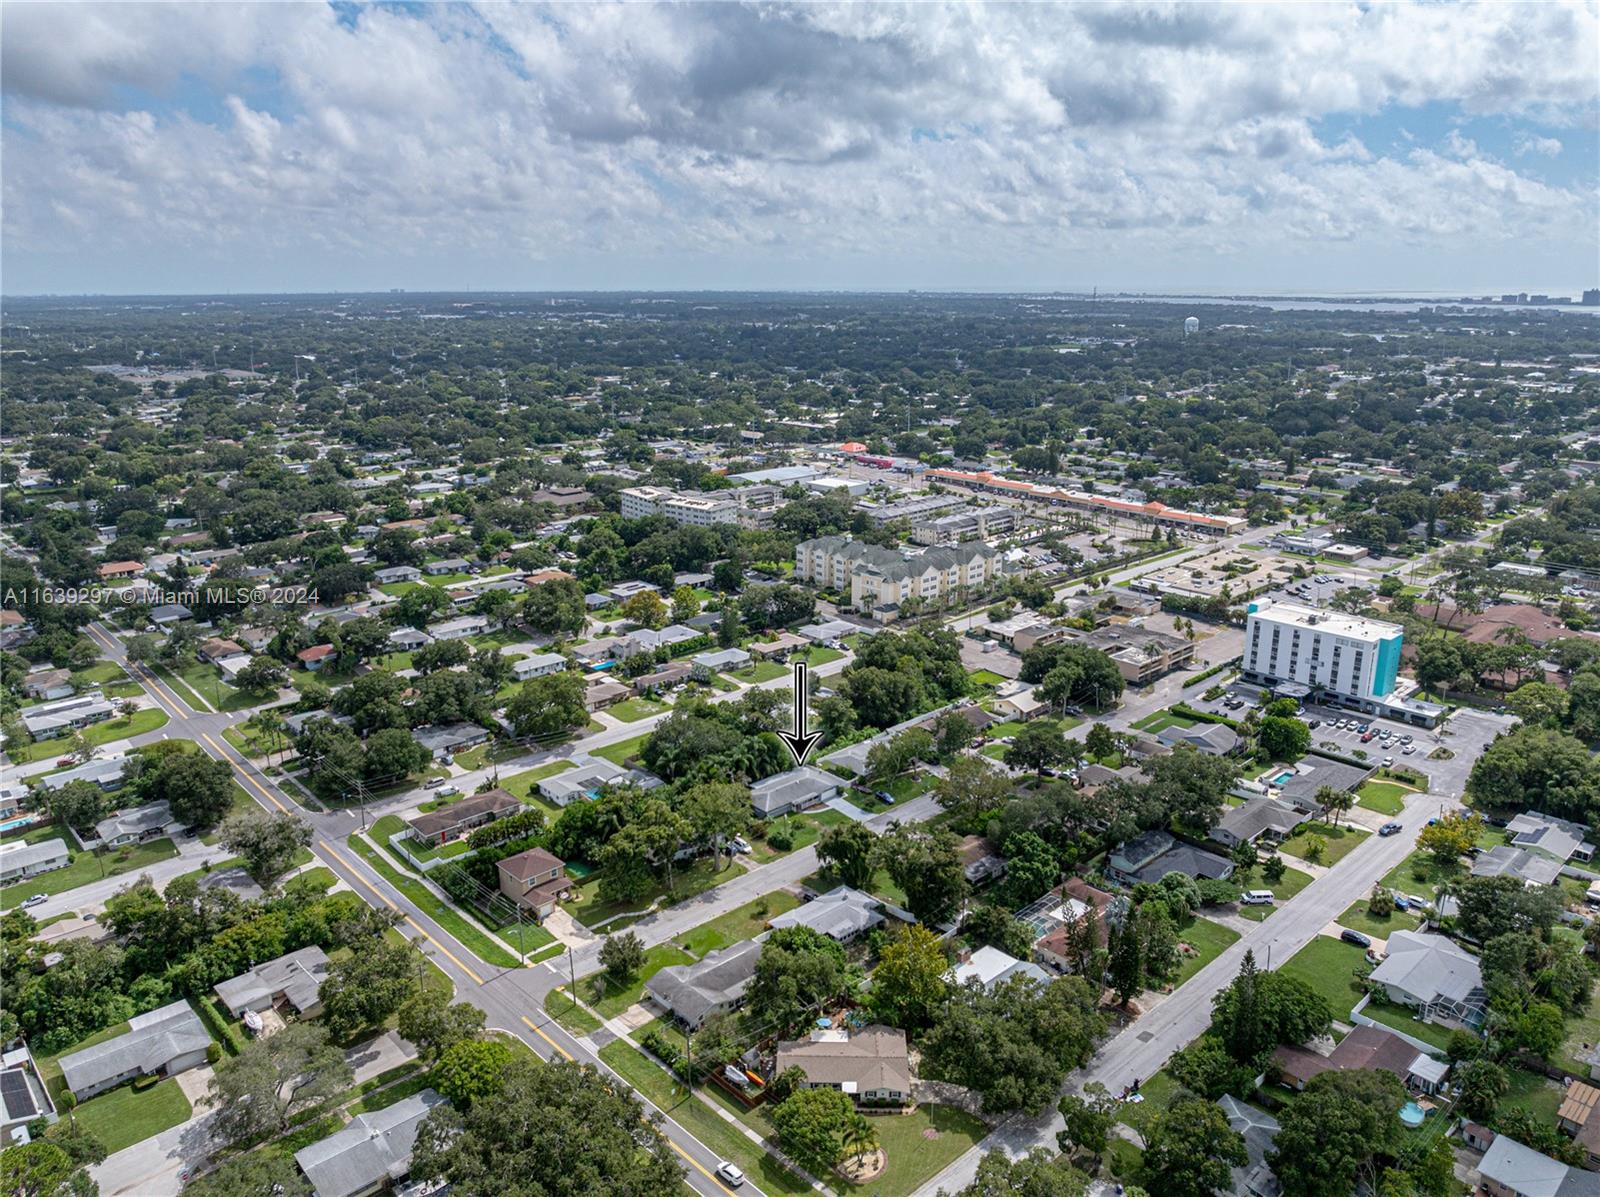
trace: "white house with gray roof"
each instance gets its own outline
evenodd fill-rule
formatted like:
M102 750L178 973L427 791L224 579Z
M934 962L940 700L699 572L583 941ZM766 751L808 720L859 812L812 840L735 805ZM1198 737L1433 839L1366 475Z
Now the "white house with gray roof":
M752 810L758 818L768 819L792 813L839 796L842 782L838 777L813 766L802 766L755 782L750 787Z
M129 810L117 812L96 824L91 842L96 841L105 846L115 846L152 840L173 835L182 825L172 814L167 801L162 800Z
M1370 981L1381 988L1390 1001L1415 1009L1426 1021L1477 1028L1485 1021L1487 1002L1479 960L1444 935L1398 930L1388 937L1386 957L1371 973Z
M646 982L646 992L658 1004L691 1029L698 1028L708 1017L735 1009L740 1005L753 979L762 944L756 940L744 940L727 948L712 951L699 961L683 965L674 965L663 968Z
M131 1018L125 1034L59 1058L59 1065L68 1088L81 1101L142 1075L170 1076L205 1063L211 1039L198 1015L184 999Z
M70 863L70 855L66 842L59 837L34 843L16 841L0 845L0 884L9 884L64 867Z
M797 926L807 927L842 943L850 942L862 934L884 924L886 911L907 922L916 921L909 913L889 906L871 895L848 886L839 886L792 910L770 919L770 926L775 929Z
M219 983L214 988L218 997L234 1017L242 1017L246 1011L261 1011L286 1005L302 1016L313 1015L320 1011L320 989L328 973L329 959L321 947L311 945L256 966L241 975Z
M318 1197L365 1197L407 1177L418 1129L431 1110L447 1100L430 1087L381 1110L357 1115L345 1128L294 1153L294 1158Z

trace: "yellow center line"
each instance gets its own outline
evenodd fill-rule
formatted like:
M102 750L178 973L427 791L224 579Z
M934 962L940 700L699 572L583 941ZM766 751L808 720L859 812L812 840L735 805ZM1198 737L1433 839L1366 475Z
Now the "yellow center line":
M406 913L404 920L467 976L480 986L485 984L484 979L435 938L410 915ZM399 910L399 906L368 881L326 840L321 840L321 847L325 850L369 890L392 909Z
M669 1145L686 1161L709 1180L716 1185L726 1193L733 1197L733 1191L717 1177L691 1156L675 1142L668 1138Z
M543 1039L556 1051L569 1061L573 1060L573 1055L556 1042L526 1016L522 1015L521 1019L528 1028Z
M171 719L182 719L187 717L184 707L177 704L174 697L164 694L152 674L147 681L133 661L128 663L129 668L125 670L156 702L158 706ZM109 636L90 625L86 625L90 636L107 649L114 649L116 646Z
M201 733L201 737L214 751L219 758L230 765L241 782L252 788L280 811L287 814L291 812L278 798L247 773L244 768L233 761L226 752L209 733Z

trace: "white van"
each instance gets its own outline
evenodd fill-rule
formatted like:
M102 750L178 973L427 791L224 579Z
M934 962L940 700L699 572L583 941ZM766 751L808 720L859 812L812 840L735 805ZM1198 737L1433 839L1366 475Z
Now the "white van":
M1240 903L1248 905L1272 905L1276 897L1270 890L1262 889L1244 891Z

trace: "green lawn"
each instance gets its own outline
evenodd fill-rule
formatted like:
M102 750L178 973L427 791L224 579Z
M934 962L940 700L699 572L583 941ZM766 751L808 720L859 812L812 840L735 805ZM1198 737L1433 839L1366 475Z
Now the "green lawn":
M747 684L758 684L784 676L790 671L786 665L772 661L756 661L749 668L729 672L728 676Z
M649 892L636 902L608 903L597 899L599 875L594 873L577 887L578 900L569 907L570 913L585 926L593 928L607 919L630 913L641 912L650 906L653 900L666 892L662 881L656 881ZM741 871L737 865L719 870L706 858L674 871L674 900L686 899L740 875ZM621 930L622 923L601 930Z
M644 965L629 983L619 986L609 981L603 972L579 979L580 992L589 1006L604 1019L618 1016L641 999L645 983L661 969L670 965L691 963L693 958L673 945L657 945L646 952Z
M514 743L499 743L491 741L471 748L454 756L454 763L465 770L476 770L488 764L497 764L517 759L526 753L526 749Z
M1416 931L1420 925L1420 919L1408 912L1396 910L1387 918L1378 918L1368 914L1368 901L1363 899L1350 906L1338 919L1340 925L1369 935L1375 938L1386 939L1396 931Z
M9 908L33 894L59 894L102 878L138 872L160 861L172 858L179 853L171 839L158 839L147 843L109 850L101 854L91 851L78 851L67 866L17 883L0 890L0 904Z
M201 698L167 666L148 662L147 667L157 677L187 705L196 712L204 713L211 710L210 704Z
M1412 853L1383 878L1382 883L1386 888L1396 889L1408 894L1415 894L1431 899L1436 896L1438 886L1445 881L1460 875L1463 871L1458 860L1442 867L1430 853L1418 849Z
M231 782L232 800L228 811L224 817L255 812L261 807L238 782ZM216 844L220 837L219 828L214 828L202 837L202 842L208 845Z
M669 1115L718 1156L738 1164L764 1192L809 1197L812 1191L808 1184L723 1119L627 1041L618 1039L600 1049L600 1058L643 1096Z
M108 1152L115 1152L184 1122L191 1116L192 1107L175 1080L168 1078L144 1091L136 1092L131 1083L92 1098L77 1107L72 1116L102 1142Z
M1195 949L1195 955L1184 956L1174 986L1181 985L1221 954L1224 950L1240 938L1239 933L1230 928L1198 916L1192 925L1179 931L1179 940Z
M102 661L87 669L73 672L71 676L74 685L81 689L88 686L98 686L107 698L135 697L143 692L142 687L112 661Z
M357 832L347 838L348 846L365 860L392 886L401 892L479 959L496 967L518 967L520 962L517 956L472 922L453 904L437 896L419 880L403 875L386 861L380 851Z
M1332 826L1325 824L1308 824L1280 845L1280 851L1285 854L1305 859L1310 841L1314 837L1322 839L1325 845L1321 862L1324 866L1332 866L1353 850L1371 834L1367 831L1349 826Z
M1600 988L1592 994L1590 1003L1582 1015L1566 1020L1567 1036L1553 1062L1581 1076L1587 1076L1589 1065L1576 1057L1585 1044L1592 1045L1600 1041Z
M1403 810L1405 795L1416 792L1395 782L1375 781L1368 781L1357 790L1357 805L1387 815L1399 815Z
M573 768L575 763L570 760L555 760L528 770L523 771L502 779L500 786L524 802L535 801L533 791L538 782Z
M1197 724L1194 719L1168 711L1159 711L1132 724L1133 728L1155 734L1173 727L1184 728L1192 728Z
M1517 1105L1526 1108L1541 1122L1553 1122L1563 1099L1563 1091L1559 1084L1540 1075L1511 1065L1506 1069L1510 1084L1506 1094L1499 1104L1501 1111Z
M400 846L390 842L392 837L405 836L409 829L403 820L397 815L389 814L381 817L371 825L367 835L386 848L404 867L413 867L401 855ZM420 861L429 861L459 857L471 851L465 839L461 838L446 844L430 844L424 845L413 839L405 839L404 848Z
M608 760L620 766L624 765L627 759L638 755L648 737L648 732L633 738L590 750L592 755Z
M544 1002L545 1011L570 1033L576 1036L583 1036L599 1030L602 1024L595 1016L572 999L563 986L547 992Z
M888 1157L884 1174L863 1184L853 1185L834 1175L827 1178L829 1185L838 1193L859 1194L863 1197L905 1197L980 1142L988 1130L979 1119L960 1110L940 1105L919 1105L911 1114L876 1117L871 1122Z
M794 851L814 844L826 827L838 825L852 821L847 816L837 811L826 809L782 816L771 823L769 831L780 828L787 829L793 842L787 851ZM752 840L753 858L759 863L765 863L786 854L775 849L765 840Z
M384 1109L429 1087L433 1079L426 1072L387 1085L369 1093L347 1107L349 1114L355 1115Z
M204 709L226 712L249 709L276 698L276 692L258 696L246 694L222 681L220 670L215 666L196 661L182 667L177 674L192 693L200 696L206 705Z
M904 892L895 885L887 869L881 867L876 869L866 891L892 905L904 907L906 900ZM825 867L801 879L801 885L819 894L827 892L843 883Z
M625 699L609 708L607 713L624 722L635 722L665 713L671 709L669 704L650 698L640 696Z
M158 708L142 708L131 716L119 716L93 724L83 729L84 740L91 745L100 745L158 730L168 722L168 713ZM12 762L18 765L65 755L72 750L71 736L59 738L20 745L9 752Z
M969 674L969 679L974 685L994 688L1004 684L1008 679L992 671L985 669L981 669Z
M1118 1111L1118 1120L1144 1135L1149 1133L1156 1117L1165 1112L1180 1087L1164 1070L1141 1082L1140 1093L1144 1100L1139 1103L1123 1103Z
M1362 1012L1378 1022L1395 1030L1403 1032L1443 1050L1447 1048L1451 1035L1450 1029L1433 1023L1417 1020L1410 1009L1373 999Z
M815 645L799 656L812 668L841 659L846 655L842 651L821 645Z
M321 892L326 893L337 881L337 877L328 867L319 865L303 871L290 879L291 884L310 888L314 887Z
M801 903L798 897L784 890L777 890L703 924L675 940L676 945L697 958L704 957L708 952L753 938L762 931L769 919L797 907Z
M1236 872L1234 879L1244 889L1266 888L1271 890L1279 904L1287 902L1314 880L1309 873L1287 866L1282 878L1275 884L1266 881L1259 866L1247 872ZM1258 922L1263 921L1277 909L1278 905L1240 905L1237 911L1242 917Z
M1278 968L1286 975L1297 977L1324 996L1335 1019L1348 1020L1349 1012L1365 993L1356 980L1356 970L1365 965L1364 949L1327 936L1319 935Z

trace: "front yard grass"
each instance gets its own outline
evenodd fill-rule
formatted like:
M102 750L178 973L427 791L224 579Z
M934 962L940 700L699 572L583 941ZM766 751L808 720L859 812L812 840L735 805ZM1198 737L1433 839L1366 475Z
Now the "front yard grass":
M666 894L666 886L658 879L646 894L635 902L603 902L597 899L599 876L597 872L577 886L578 900L568 908L573 917L586 926L604 931L621 929L621 923L607 928L599 928L599 924L611 918L632 913L642 913L657 898ZM671 901L681 901L738 876L743 870L736 864L720 870L707 858L695 861L687 867L677 869L674 874L674 887Z
M502 779L501 786L523 802L541 806L546 805L538 800L534 792L538 782L575 767L574 762L570 760L555 760L528 770L523 771Z
M155 731L168 723L168 714L157 707L141 708L131 716L120 716L89 725L81 731L85 741L91 745L98 745ZM72 750L71 736L59 738L20 745L9 751L12 762L18 765L65 755Z
M1118 1120L1144 1135L1149 1133L1156 1117L1165 1112L1180 1087L1165 1071L1160 1071L1141 1083L1139 1092L1143 1100L1138 1103L1123 1103L1118 1109Z
M845 653L837 649L830 648L824 645L815 645L802 654L798 654L800 658L806 661L808 665L814 668L843 658Z
M1377 1022L1394 1030L1402 1032L1442 1050L1448 1047L1452 1031L1440 1025L1416 1019L1412 1010L1375 999L1368 1004L1363 1013Z
M1589 1063L1578 1056L1581 1051L1586 1055L1585 1046L1600 1042L1600 988L1592 994L1588 1006L1582 1015L1567 1019L1567 1036L1553 1062L1562 1067L1581 1076L1587 1075Z
M1363 949L1328 936L1318 935L1280 967L1279 971L1302 980L1326 999L1335 1019L1347 1021L1351 1010L1364 994L1364 989L1357 979L1357 971L1365 962Z
M577 1003L563 986L547 992L544 1002L544 1011L570 1033L580 1037L600 1030L602 1025L596 1017Z
M846 815L829 807L783 816L771 823L769 831L781 828L788 832L792 841L789 850L780 851L772 847L766 840L747 837L752 845L754 859L759 863L765 863L794 851L810 846L816 842L825 828L853 821Z
M728 947L736 943L753 938L763 930L768 920L797 907L801 903L797 896L785 890L776 890L703 924L675 940L676 945L697 958L702 958L711 951Z
M1230 928L1198 916L1191 925L1178 931L1179 942L1189 944L1195 951L1194 955L1184 957L1173 987L1182 985L1240 938L1239 933Z
M1387 888L1410 894L1417 894L1432 899L1436 897L1439 885L1463 872L1459 861L1441 865L1431 853L1417 849L1384 877L1381 883Z
M772 661L756 661L746 669L730 672L729 676L747 685L758 684L784 676L790 671L786 665Z
M1333 826L1326 824L1313 824L1305 827L1280 845L1280 852L1306 860L1311 838L1316 837L1324 841L1324 848L1321 863L1325 866L1335 865L1370 835L1368 831L1348 826Z
M1295 868L1286 866L1283 876L1276 884L1265 881L1259 865L1252 870L1237 872L1235 878L1243 889L1265 888L1271 890L1278 903L1288 902L1314 880L1309 874ZM1277 909L1277 905L1239 905L1238 912L1240 916L1258 922L1263 921Z
M1366 934L1375 938L1386 939L1396 931L1416 931L1420 925L1420 918L1407 912L1396 909L1388 918L1378 918L1368 913L1368 900L1362 899L1347 909L1338 919L1340 925Z
M90 850L78 851L66 867L32 877L0 890L0 905L10 908L32 894L56 895L105 877L134 873L179 854L172 840L163 838L145 843L107 850L101 856Z
M1357 805L1387 815L1398 815L1403 811L1405 795L1417 792L1398 783L1383 781L1367 781L1357 791Z
M87 1100L75 1109L72 1116L103 1143L108 1153L113 1153L182 1123L191 1116L192 1108L175 1079L167 1078L147 1090L136 1092L131 1082Z
M694 958L673 945L665 944L652 947L646 952L644 964L627 984L620 986L609 980L603 971L579 979L580 991L591 1008L603 1018L615 1018L641 999L645 983L663 968L671 965L692 963Z
M591 755L600 757L622 767L628 758L638 756L650 734L646 733L635 737L591 750Z
M374 821L367 834L392 854L403 867L414 867L405 858L399 845L390 842L393 837L406 835L409 829L406 823L396 815L387 814ZM406 840L404 848L419 861L432 861L436 859L448 859L465 855L471 851L464 837L446 844L423 844L413 839Z
M671 709L669 704L653 699L640 696L625 699L608 708L608 713L623 722L635 722L665 713Z

